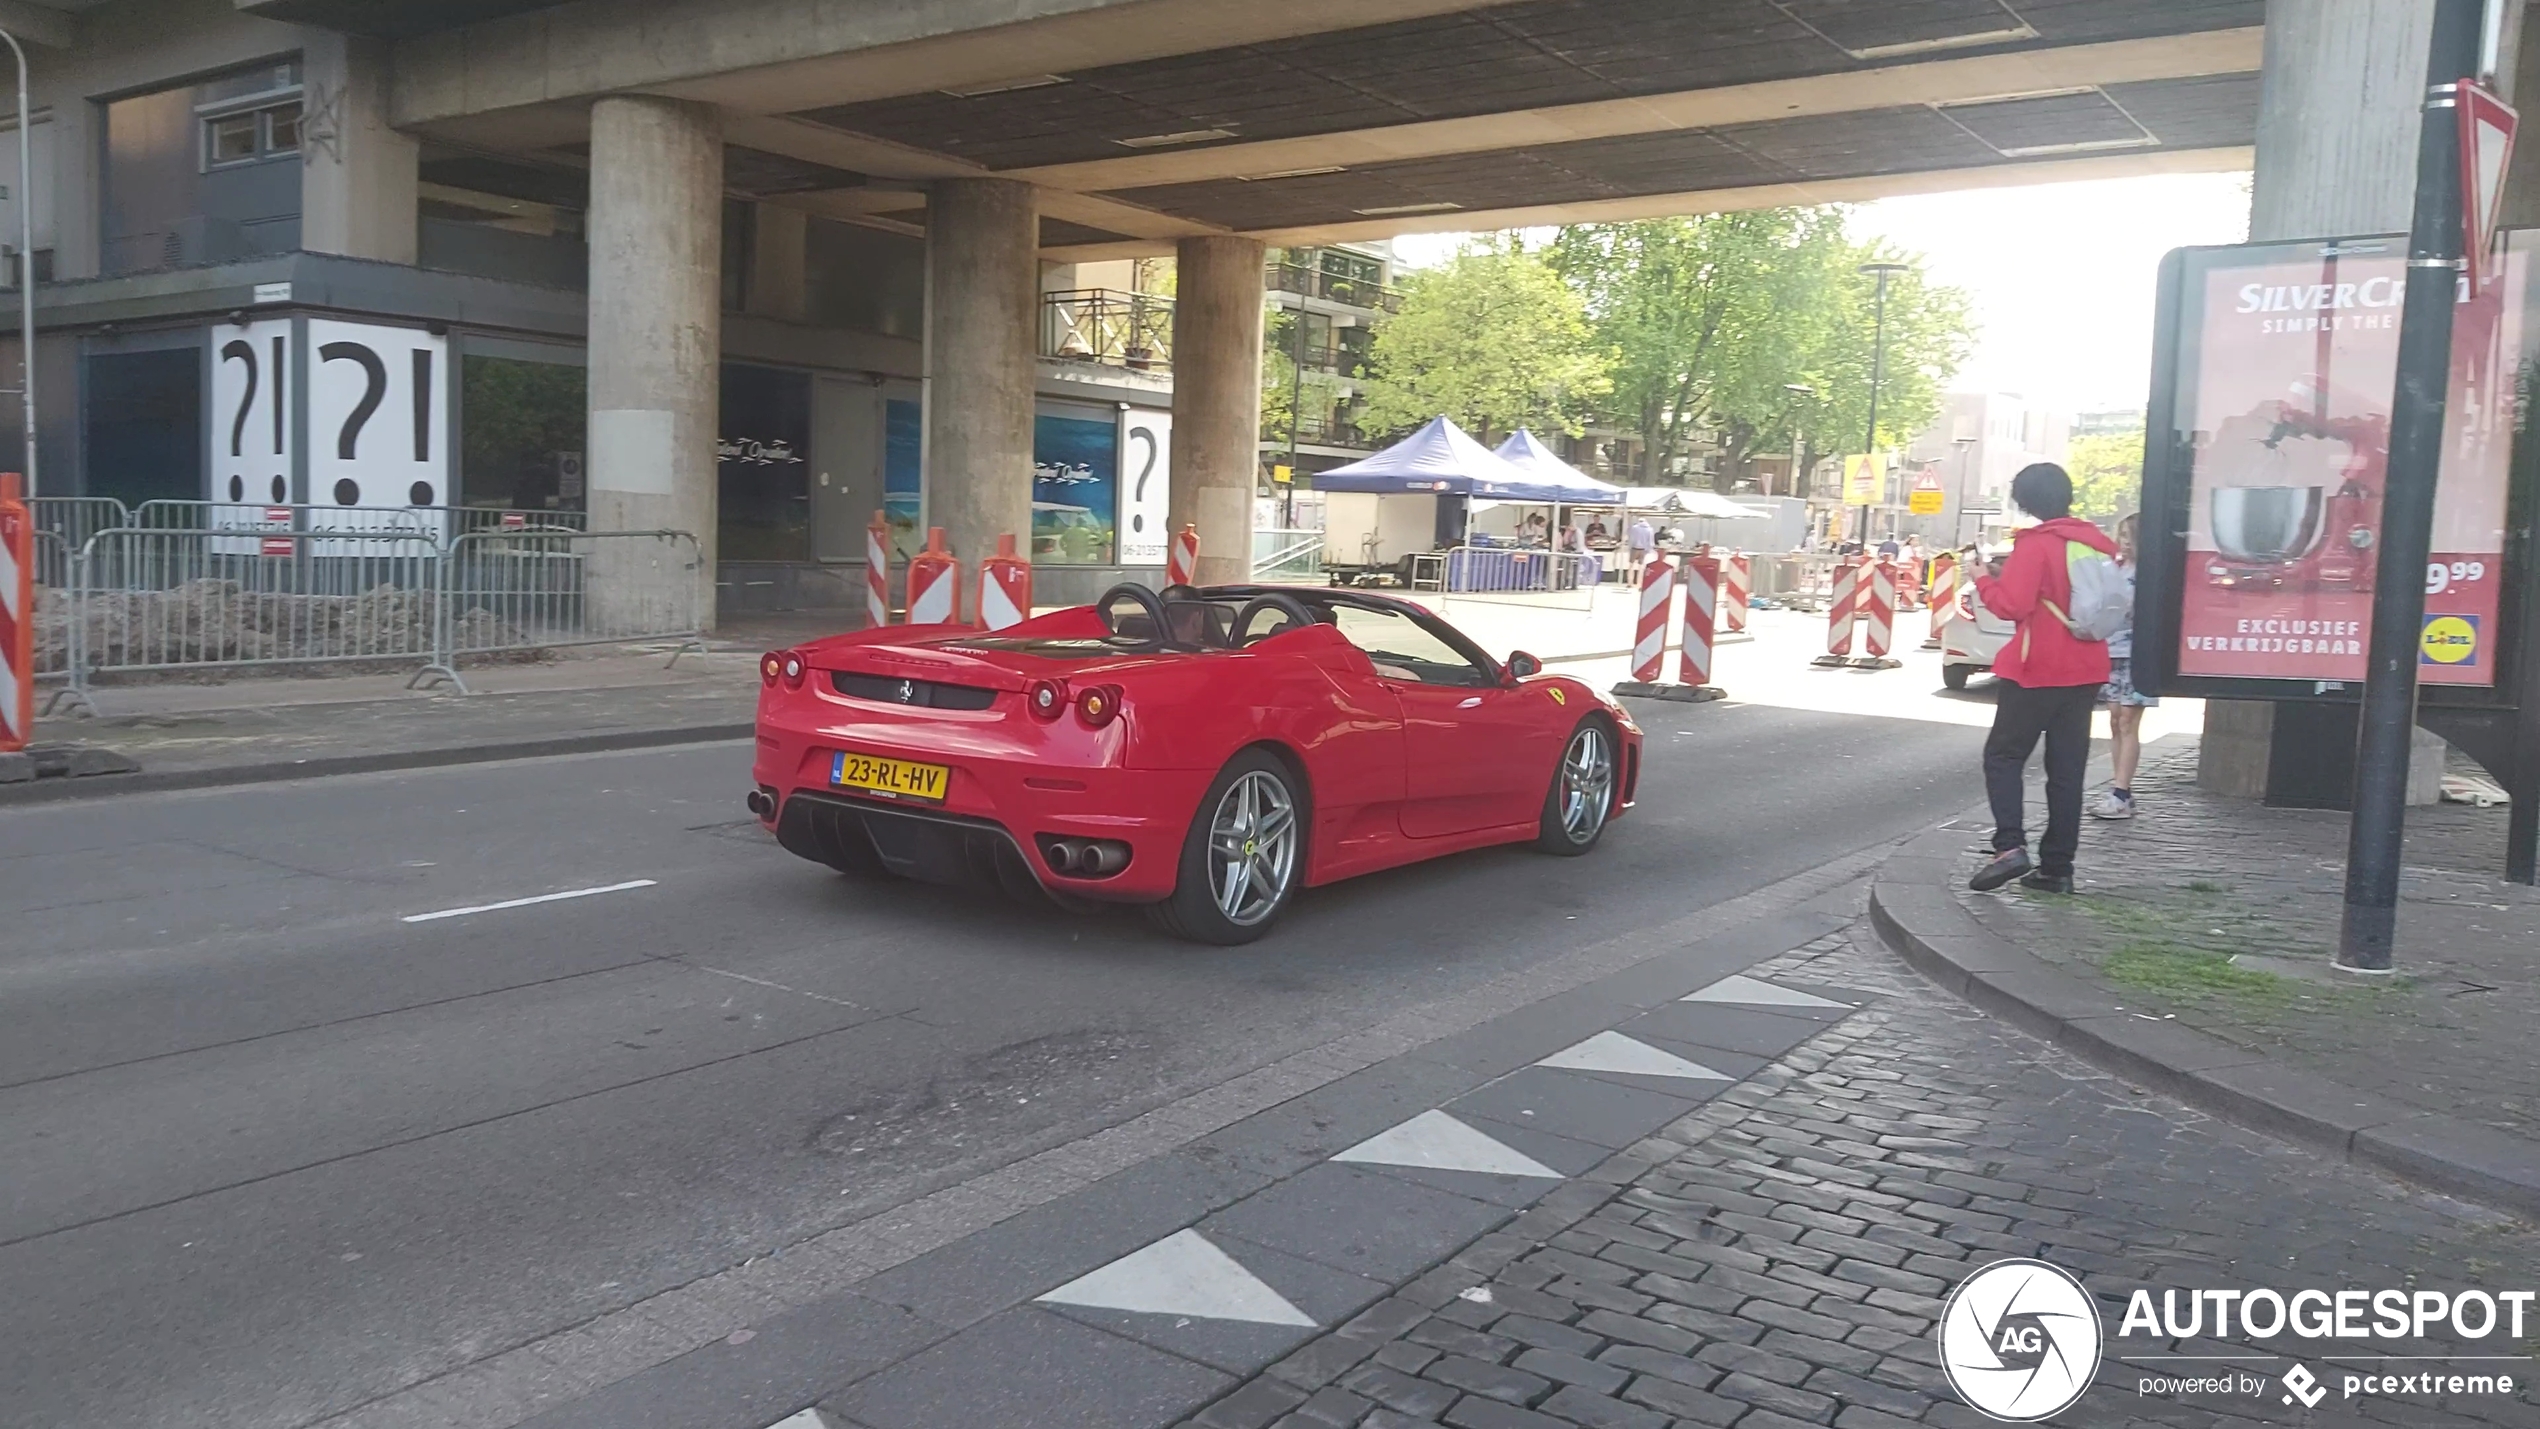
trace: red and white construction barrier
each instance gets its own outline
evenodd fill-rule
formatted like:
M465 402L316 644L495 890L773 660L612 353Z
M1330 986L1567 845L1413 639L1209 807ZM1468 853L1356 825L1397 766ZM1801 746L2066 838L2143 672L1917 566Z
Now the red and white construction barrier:
M869 628L885 627L891 622L888 589L889 525L883 511L877 510L867 528L866 616Z
M1679 684L1697 689L1709 684L1723 585L1723 562L1718 556L1696 555L1687 562Z
M1032 607L1032 569L1029 561L1016 555L1016 538L1009 534L999 536L997 554L982 561L977 609L979 625L988 630L1001 630L1028 620Z
M1725 693L1709 684L1721 579L1721 561L1705 554L1684 559L1681 581L1674 557L1659 554L1644 565L1632 680L1613 686L1614 695L1695 703L1720 698ZM1681 583L1684 594L1678 681L1663 680L1675 603L1675 588Z
M1719 612L1719 630L1725 634L1743 633L1747 627L1753 580L1751 556L1743 552L1736 552L1722 558Z
M1832 667L1847 663L1852 647L1861 593L1861 568L1856 558L1837 561L1832 571L1828 634L1826 652L1811 662L1816 665Z
M1897 602L1897 572L1893 563L1881 560L1864 568L1858 590L1862 616L1864 654L1851 662L1855 668L1894 668L1902 663L1889 655L1893 647Z
M32 513L21 498L21 477L16 473L0 473L0 753L23 751L31 737L34 717L32 640L34 616L32 576L34 568Z
M1195 586L1197 582L1196 568L1199 557L1199 537L1194 525L1186 523L1173 537L1168 552L1167 585Z
M1959 574L1957 562L1947 555L1935 561L1929 591L1929 633L1921 648L1927 650L1942 649L1949 623L1956 618Z
M951 623L958 619L959 561L944 547L945 533L942 527L930 527L926 548L911 559L908 568L908 622L914 625Z
M1674 590L1674 571L1670 557L1659 555L1651 557L1643 566L1632 670L1635 683L1655 686L1662 678Z

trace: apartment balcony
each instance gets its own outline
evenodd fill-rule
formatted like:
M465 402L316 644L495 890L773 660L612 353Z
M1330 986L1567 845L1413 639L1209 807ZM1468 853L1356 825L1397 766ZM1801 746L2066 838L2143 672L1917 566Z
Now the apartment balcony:
M1299 363L1308 371L1351 379L1365 376L1369 360L1364 352L1340 346L1306 345L1301 349L1291 346L1281 348L1272 355L1272 360L1282 364Z
M1374 313L1394 314L1400 311L1403 295L1400 289L1369 281L1347 277L1296 264L1276 263L1268 265L1264 280L1269 290L1316 298Z
M1174 305L1169 297L1110 289L1071 289L1042 294L1040 352L1047 357L1104 364L1130 370L1163 373L1170 371Z

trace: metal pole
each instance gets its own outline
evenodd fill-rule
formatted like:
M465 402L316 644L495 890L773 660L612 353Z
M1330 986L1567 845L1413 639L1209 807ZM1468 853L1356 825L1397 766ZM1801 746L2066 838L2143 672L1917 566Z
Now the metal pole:
M2475 74L2482 35L2481 0L2436 0L2428 65L2385 489L2382 505L2366 678L2360 720L2343 915L2336 967L2356 972L2385 973L2391 970L2428 558L2445 422L2454 312L2462 270L2462 203L2458 146L2457 82Z
M35 188L32 171L30 82L26 55L18 40L3 28L0 35L14 55L18 83L17 110L19 165L19 265L22 374L20 390L24 439L23 463L26 495L31 498L39 494L36 413L36 367L34 350L36 331L35 262L32 216Z
M1301 293L1292 320L1292 359L1294 367L1294 379L1288 457L1289 480L1282 489L1282 526L1293 530L1293 497L1297 466L1303 390L1304 315L1303 298Z
M1880 263L1867 266L1875 273L1877 283L1874 328L1874 360L1870 388L1868 424L1864 447L1865 458L1875 460L1878 411L1884 356L1884 309L1889 280L1898 265ZM1870 544L1873 505L1864 503L1859 530L1859 540L1866 554Z

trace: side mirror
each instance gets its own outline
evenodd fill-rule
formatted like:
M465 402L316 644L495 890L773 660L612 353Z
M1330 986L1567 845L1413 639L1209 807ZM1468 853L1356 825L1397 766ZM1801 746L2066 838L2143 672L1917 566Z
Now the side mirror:
M1511 654L1504 666L1507 678L1511 680L1522 679L1540 673L1543 667L1541 661L1527 652L1518 651Z

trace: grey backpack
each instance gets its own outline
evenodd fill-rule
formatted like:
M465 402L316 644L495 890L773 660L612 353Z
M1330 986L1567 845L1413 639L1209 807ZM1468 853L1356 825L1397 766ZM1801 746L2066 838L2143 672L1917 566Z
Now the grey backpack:
M2066 542L2066 559L2071 591L2069 611L2048 605L2077 639L2102 643L2127 629L2133 614L2133 588L2124 570L2111 557L2075 540Z

